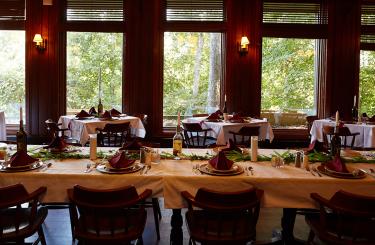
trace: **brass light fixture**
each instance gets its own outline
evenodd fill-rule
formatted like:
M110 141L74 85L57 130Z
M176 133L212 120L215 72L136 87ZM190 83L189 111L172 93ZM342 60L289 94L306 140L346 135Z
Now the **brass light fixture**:
M250 41L249 43L249 38L248 40L247 36L242 36L241 40L238 46L238 53L239 51L240 55L244 55L248 53L248 52L249 46L248 48Z
M34 44L35 42L36 47L38 50L39 51L44 51L46 48L46 39L43 39L42 35L40 34L35 34L34 38L33 39Z

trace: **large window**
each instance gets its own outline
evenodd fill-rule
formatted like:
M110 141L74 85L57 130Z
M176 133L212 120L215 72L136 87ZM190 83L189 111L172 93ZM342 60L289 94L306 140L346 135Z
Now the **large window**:
M361 51L360 62L360 79L359 94L360 98L359 103L359 112L362 113L366 112L369 117L375 115L375 51Z
M82 109L87 109L93 106L97 107L100 95L105 109L110 109L113 107L122 111L122 71L123 33L105 33L83 32L67 32L67 113L74 113Z
M164 73L163 96L163 127L176 125L177 112L180 112L182 116L186 117L198 113L209 113L218 109L220 102L220 87L222 75L222 63L221 59L222 43L222 34L218 33L164 32Z
M25 108L25 31L8 31L0 30L0 102L0 111L5 111L6 121L7 124L19 123L19 106L21 105Z
M262 98L261 102L262 116L267 117L274 126L305 126L305 115L312 115L316 114L316 93L315 70L315 40L307 39L275 38L263 38L262 63Z

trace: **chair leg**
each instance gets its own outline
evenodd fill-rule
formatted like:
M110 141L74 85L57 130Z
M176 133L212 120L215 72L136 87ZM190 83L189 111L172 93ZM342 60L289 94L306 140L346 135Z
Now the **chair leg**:
M73 219L74 221L73 216L72 209L74 208L72 204L69 204L69 211L70 221L71 227L72 241L75 241L74 232L74 228Z
M158 198L154 198L156 199L157 211L159 218L159 220L162 218L161 211L159 203Z
M46 245L46 242L43 229L41 225L38 230L38 234L40 239L40 241L42 245Z
M158 209L157 211L158 203L157 205L158 201L157 198L152 198L152 204L154 217L155 225L157 236L157 240L160 240L160 235L159 224L158 213Z
M308 238L307 244L313 244L314 236L315 238L315 233L311 230L310 230Z

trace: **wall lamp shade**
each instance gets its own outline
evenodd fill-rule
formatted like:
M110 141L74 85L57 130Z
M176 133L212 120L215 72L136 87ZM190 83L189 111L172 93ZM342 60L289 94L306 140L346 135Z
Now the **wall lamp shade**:
M238 46L239 46L238 51L241 55L243 55L247 53L248 52L249 44L250 44L249 40L246 36L242 36L241 40Z
M33 39L34 44L35 42L36 48L40 51L44 51L46 48L46 40L42 38L41 34L35 34L34 38Z

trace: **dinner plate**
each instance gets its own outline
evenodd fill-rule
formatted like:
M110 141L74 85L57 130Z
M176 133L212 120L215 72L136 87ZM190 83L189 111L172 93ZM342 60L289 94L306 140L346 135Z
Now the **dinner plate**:
M234 164L232 165L234 165L231 170L227 171L229 170L224 171L222 170L215 170L207 163L205 164L203 164L198 167L199 171L206 174L220 176L227 176L238 175L244 172L244 170L241 166Z
M112 174L124 174L136 172L144 168L144 164L140 163L134 163L136 164L132 164L129 168L123 169L117 169L109 168L105 165L98 165L96 168L96 170L103 173Z
M210 171L218 173L229 173L238 171L238 167L240 166L233 164L231 168L226 170L221 170L214 168L211 164L207 164L207 168L211 169L210 170Z
M0 171L3 172L21 172L28 171L32 170L37 169L43 166L43 162L41 161L36 161L34 163L22 166L10 166L5 162L3 162L0 166Z
M323 167L326 169L324 170L333 174L340 175L346 175L350 176L354 174L352 173L358 170L355 169L350 167L347 167L348 172L339 172L331 169L326 166Z
M77 115L75 119L78 120L84 120L93 119L94 117L95 116L81 117L77 117Z
M365 178L367 173L360 169L356 169L352 168L353 172L347 173L343 173L332 171L327 171L327 170L324 165L323 167L322 165L317 167L318 171L321 173L331 177L347 179L358 179Z
M100 121L111 121L114 119L112 118L99 118Z
M205 121L210 122L220 122L223 120L219 119L205 119Z
M135 163L135 160L131 160L134 161L129 165L127 167L121 168L114 168L110 165L108 161L105 162L105 164L106 168L112 171L125 171L131 168L132 168Z

